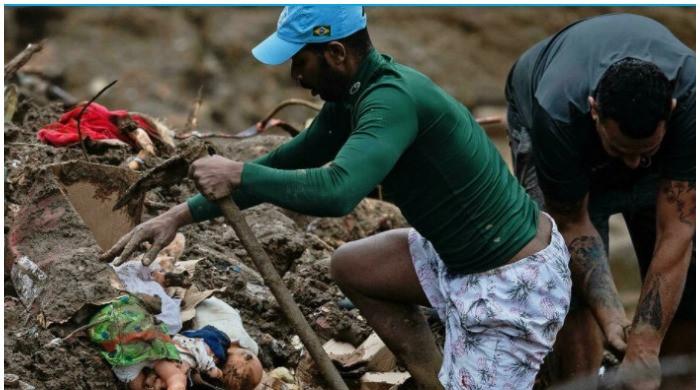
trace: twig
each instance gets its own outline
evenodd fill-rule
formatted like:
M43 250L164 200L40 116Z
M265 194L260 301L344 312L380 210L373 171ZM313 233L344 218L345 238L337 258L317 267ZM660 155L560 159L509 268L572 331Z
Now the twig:
M77 99L68 92L47 80L42 77L41 74L29 71L18 74L18 81L21 86L26 86L30 89L38 91L45 94L50 99L59 99L65 107L70 107L74 106L78 103Z
M4 80L6 84L18 70L30 60L33 55L43 49L43 47L45 40L35 44L33 43L28 44L26 48L5 65L4 70Z
M180 140L195 137L199 139L214 138L239 138L235 134L215 133L205 133L203 134L196 131L193 131L182 134L175 135L175 138Z
M188 116L185 126L183 130L185 132L189 132L197 127L197 115L202 103L202 93L203 85L200 85L198 90L197 97Z
M150 208L157 209L169 209L172 207L164 203L154 201L144 200L144 205Z
M290 105L302 105L316 110L320 110L320 107L314 103L299 99L290 99L282 102L276 107L260 122L264 125L271 120L273 116L283 108ZM200 139L213 138L240 139L241 137L236 134L214 133L200 133L196 131L190 131L175 135L175 138L180 140L195 137ZM503 118L498 116L486 116L488 117L477 118L476 122L482 126L486 125L503 124ZM294 136L293 132L287 131L293 136ZM299 132L295 129L296 133Z
M85 104L78 115L77 120L77 131L80 143L85 160L89 162L89 159L82 135L80 127L82 117L88 106L96 100L100 95L117 82L117 80L114 80L106 86L99 91L96 95Z
M293 105L300 105L305 106L312 109L316 111L321 111L322 105L305 100L292 98L283 101L279 104L264 117L260 122L264 128L268 121L278 112L282 109L288 106Z
M47 91L48 97L54 97L62 101L65 107L71 107L77 104L77 99L68 92L61 88L55 85L49 85Z
M190 375L190 381L193 382L198 385L214 390L226 390L222 388L209 383L209 382L205 381L199 373L200 372L196 372L194 375Z
M43 346L45 347L60 346L66 341L70 339L80 332L103 323L107 322L110 318L104 318L94 323L89 323L81 326L77 328L71 332L66 336L62 338L55 338L45 345Z

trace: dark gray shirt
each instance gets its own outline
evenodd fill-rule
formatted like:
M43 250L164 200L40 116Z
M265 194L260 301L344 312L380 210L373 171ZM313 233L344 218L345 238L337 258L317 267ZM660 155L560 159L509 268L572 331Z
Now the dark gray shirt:
M541 188L547 196L559 200L578 200L595 187L628 187L645 175L658 174L671 180L695 181L695 53L681 42L665 27L652 19L632 14L609 14L579 21L538 43L521 56L511 71L506 88L510 109L515 110L530 133L533 145L533 158ZM652 159L651 167L630 170L620 161L605 154L591 118L588 96L595 96L595 90L601 77L613 63L629 57L654 63L676 85L672 96L678 100L659 152Z

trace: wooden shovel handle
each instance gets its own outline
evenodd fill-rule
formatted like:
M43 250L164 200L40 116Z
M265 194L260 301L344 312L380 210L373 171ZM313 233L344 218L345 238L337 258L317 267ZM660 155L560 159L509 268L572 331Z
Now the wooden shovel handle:
M329 387L335 390L348 390L347 386L324 350L320 341L306 320L270 259L258 241L242 215L240 209L229 196L216 201L227 221L233 228L252 259L267 286L271 291L288 320L318 366Z

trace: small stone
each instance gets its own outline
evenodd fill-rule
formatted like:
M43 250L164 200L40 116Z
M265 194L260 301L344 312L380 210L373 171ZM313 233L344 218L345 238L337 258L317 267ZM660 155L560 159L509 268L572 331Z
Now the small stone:
M19 376L15 374L7 373L5 374L4 375L4 387L7 388L17 388L19 385Z

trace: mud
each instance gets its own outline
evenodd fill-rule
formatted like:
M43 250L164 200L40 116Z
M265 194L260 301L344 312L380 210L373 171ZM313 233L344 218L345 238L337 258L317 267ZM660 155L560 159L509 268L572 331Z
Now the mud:
M30 7L5 9L5 60L9 60L29 42L49 37L46 48L28 63L22 71L32 71L84 101L113 79L120 81L98 100L109 108L143 112L162 120L176 130L183 127L199 86L203 85L204 102L199 113L199 132L237 132L255 123L280 101L293 97L310 98L290 80L288 66L266 67L255 62L248 50L272 31L279 12L277 7L209 8L129 7L115 8L81 7L59 8ZM101 249L81 220L63 203L30 205L26 199L60 194L61 186L36 186L41 165L84 159L79 148L56 148L36 142L36 131L61 116L63 103L21 89L15 114L5 126L5 239L47 269L46 290L53 299L40 299L29 309L20 301L7 271L5 275L4 370L41 389L122 389L84 334L56 348L45 348L44 344L73 330L97 308L92 304L114 295L107 266L96 261ZM590 15L623 10L658 18L691 47L695 47L695 8L667 7L622 8L582 7L436 7L369 7L370 30L376 47L403 63L418 68L476 112L503 113L503 83L512 62L526 48L574 20ZM245 211L246 218L288 285L306 318L323 340L332 338L358 345L371 331L357 310L339 304L344 297L327 275L331 252L343 243L407 224L395 207L379 200L365 199L350 215L342 218L313 218L265 204ZM302 388L323 388L309 372L314 372L273 297L267 290L231 228L219 219L183 228L188 243L182 260L200 259L192 283L200 289L227 288L216 295L241 311L244 324L261 348L261 360L266 369L283 366L299 373L296 379ZM223 156L244 161L261 155L289 138L274 132L246 140L209 139ZM197 193L190 180L148 192L142 218L147 219ZM136 152L129 147L106 148L90 144L90 162L119 166ZM288 109L277 115L298 127L314 114L304 109ZM24 226L34 227L42 234L25 238L11 227ZM502 152L508 151L503 133L489 131ZM442 340L442 328L434 315L426 311L438 340ZM5 246L6 260L14 251ZM626 246L625 262L632 251Z
M106 362L97 354L94 347L84 338L78 338L68 341L59 347L45 349L44 345L50 342L53 338L66 335L58 325L47 330L35 325L24 307L15 297L6 296L4 302L5 319L4 324L4 346L5 372L19 375L22 380L42 389L58 390L73 389L117 389L114 377Z
M49 169L41 169L29 179L35 184L25 196L6 242L14 260L25 258L27 262L35 264L45 275L45 279L35 280L36 285L31 296L21 296L25 303L32 306L40 325L45 327L54 322L62 323L67 321L87 304L105 302L115 297L118 293L119 284L114 274L107 264L95 261L101 252L92 232L85 224L76 211ZM13 280L18 280L20 269L12 269Z

